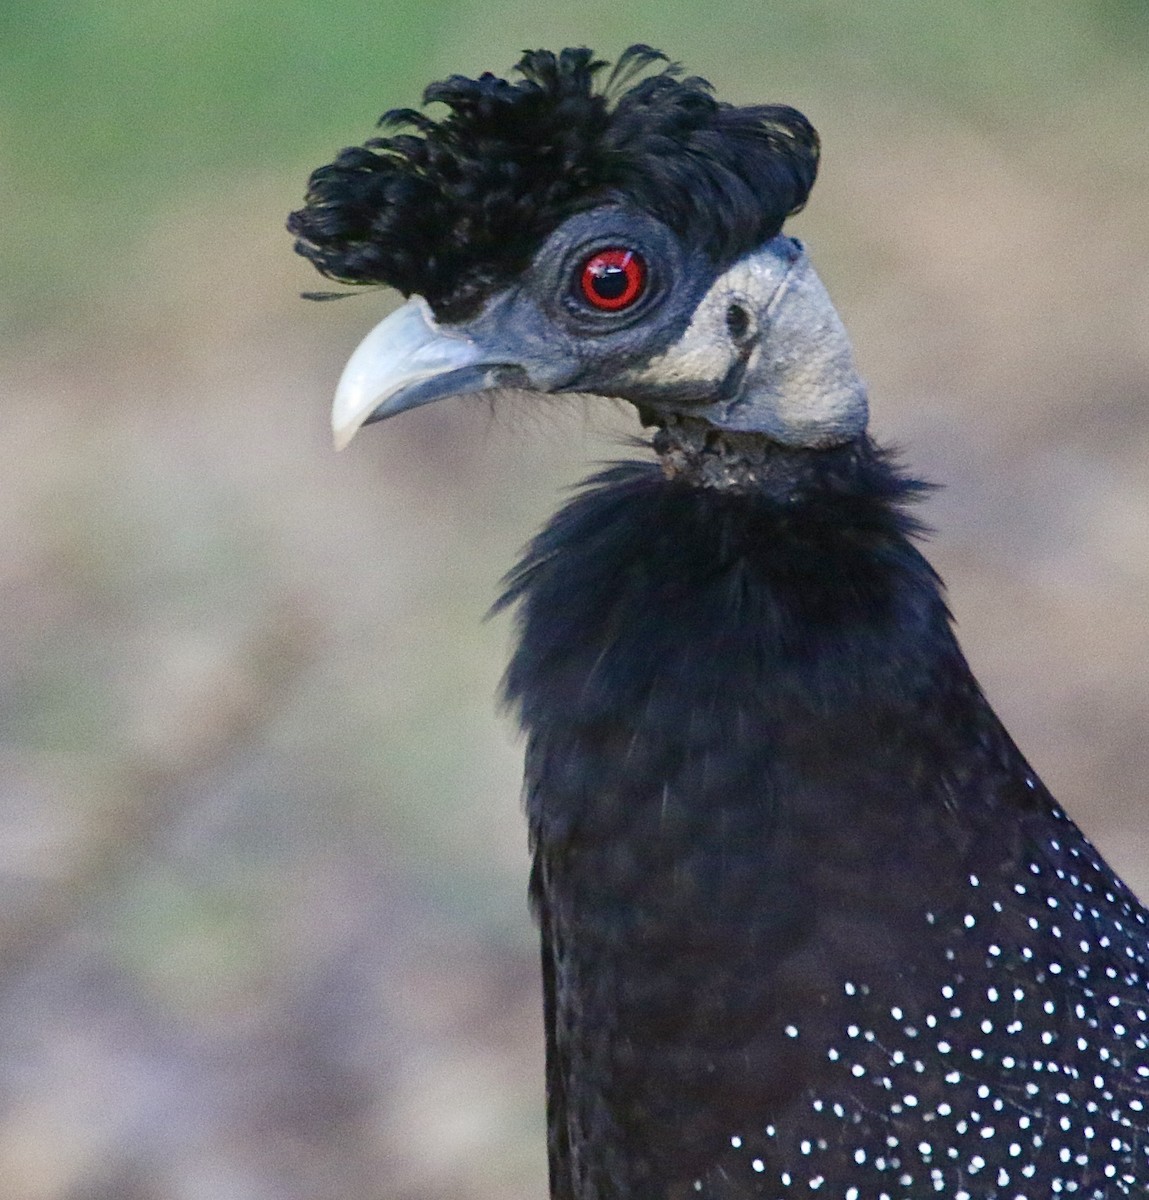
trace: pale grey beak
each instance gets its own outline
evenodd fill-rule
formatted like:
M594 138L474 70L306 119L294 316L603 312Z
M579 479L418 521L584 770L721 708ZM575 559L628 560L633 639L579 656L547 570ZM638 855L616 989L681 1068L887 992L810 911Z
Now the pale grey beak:
M376 326L353 352L343 371L336 390L331 419L336 450L345 447L363 424L379 420L448 395L477 390L492 385L482 349L467 336L438 326L425 299L415 296Z

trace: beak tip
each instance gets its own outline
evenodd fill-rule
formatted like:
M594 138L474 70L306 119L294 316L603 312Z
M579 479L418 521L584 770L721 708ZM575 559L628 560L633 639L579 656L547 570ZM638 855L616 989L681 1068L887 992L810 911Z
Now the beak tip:
M354 438L357 428L345 426L332 426L332 439L334 450L337 452L344 450Z
M362 425L465 389L458 375L482 362L477 345L465 334L439 328L425 300L415 295L372 329L351 355L337 385L331 413L333 440L336 451L346 447ZM427 390L436 380L447 381L450 386Z

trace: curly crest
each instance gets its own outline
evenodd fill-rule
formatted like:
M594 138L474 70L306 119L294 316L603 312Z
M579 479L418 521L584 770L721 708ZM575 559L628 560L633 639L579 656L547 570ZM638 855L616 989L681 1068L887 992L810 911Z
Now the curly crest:
M585 48L527 51L515 68L518 78L452 76L427 87L423 104L442 103L449 111L438 121L411 108L389 111L379 123L389 134L348 149L311 175L304 207L291 214L287 229L297 237L296 249L329 278L350 284L388 284L404 294L423 294L441 320L462 320L521 272L547 236L573 213L610 201L638 205L724 266L777 233L786 217L802 207L815 179L819 148L817 133L803 115L788 106L736 106L716 100L707 80L682 76L681 68L647 45L627 49L599 87L607 64Z

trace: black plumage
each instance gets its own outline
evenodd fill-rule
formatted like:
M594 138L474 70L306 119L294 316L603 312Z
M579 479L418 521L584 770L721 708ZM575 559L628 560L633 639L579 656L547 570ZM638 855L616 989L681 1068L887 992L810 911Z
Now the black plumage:
M915 489L867 442L836 451L779 455L756 489L730 496L637 464L612 470L554 519L512 578L507 601L521 601L521 640L507 679L528 731L527 806L536 853L532 892L542 926L549 997L552 1186L555 1196L755 1195L1042 1197L1052 1194L1138 1195L1148 1179L1143 1099L1149 1096L1144 914L1037 780L986 703L956 644L934 574L908 540L902 505Z
M659 180L657 195L595 174L553 180L559 198L501 260L489 224L472 250L458 250L479 191L443 220L458 273L417 240L440 328L414 301L372 335L395 360L370 387L354 379L340 429L446 394L515 382L538 391L584 390L631 399L653 429L654 461L621 464L590 480L531 544L499 603L516 608L520 639L505 684L527 732L526 801L533 855L531 897L542 930L551 1194L561 1200L830 1196L840 1200L1035 1200L1140 1196L1149 1190L1149 995L1146 913L1043 787L986 702L956 642L939 580L912 541L919 527L909 508L925 490L865 433L865 400L831 310L800 248L777 229L811 184L817 139L793 110L718 106L701 83L663 72L596 106L588 52L527 58L526 88L489 78L441 84L454 116L381 153L384 175L431 157L448 180L452 158L497 172L505 138L488 143L470 114L523 104L517 145L548 138L572 97L598 121L583 148L589 162L651 114L627 171ZM434 237L385 185L365 204L361 178L340 181L342 168L313 176L310 206L292 219L304 253L342 279L348 255L410 291L419 266L392 266L390 238L409 220ZM585 273L622 245L649 265L631 312L600 311ZM764 189L757 225L745 218L738 186L690 210L667 180L682 179L676 152L698 176ZM683 113L690 137L658 141L664 109ZM642 47L623 63L650 68L653 54ZM546 191L545 166L522 194Z

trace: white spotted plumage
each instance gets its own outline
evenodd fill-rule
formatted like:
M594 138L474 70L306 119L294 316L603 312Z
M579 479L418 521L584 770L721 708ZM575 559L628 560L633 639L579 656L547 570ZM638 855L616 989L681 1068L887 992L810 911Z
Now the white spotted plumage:
M884 995L866 979L842 979L838 1002L845 1017L838 1036L819 1051L839 1074L840 1088L808 1094L801 1114L782 1126L747 1127L732 1135L723 1174L740 1158L763 1183L753 1194L784 1198L815 1194L849 1200L1042 1200L1065 1196L1093 1200L1145 1195L1149 1189L1149 923L1145 911L1060 810L1054 818L1065 826L1028 856L1017 879L993 880L970 874L968 908L922 914L923 933L943 930L948 977L937 980L931 999ZM716 1173L697 1182L703 1195L720 1197L727 1193ZM802 1040L802 1021L786 1024L787 1037Z

